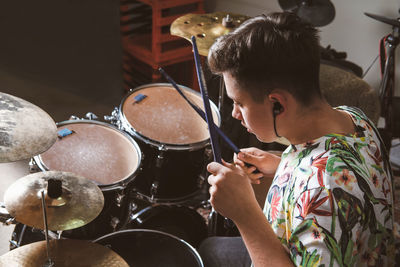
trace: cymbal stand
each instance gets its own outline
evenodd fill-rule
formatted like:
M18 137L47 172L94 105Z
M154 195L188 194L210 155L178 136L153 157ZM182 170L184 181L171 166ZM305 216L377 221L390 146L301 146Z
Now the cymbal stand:
M46 245L47 259L43 266L44 267L53 267L55 263L51 260L50 250L48 232L48 225L46 209L45 197L45 193L43 189L41 192L41 196L43 213L44 222L45 232Z
M398 26L393 26L393 33L388 35L386 39L388 46L388 56L384 67L384 71L381 84L379 90L379 95L381 106L381 114L385 121L385 125L384 129L387 133L391 139L393 135L393 125L394 121L393 106L393 101L395 86L395 51L397 47L400 42L399 35L400 30Z

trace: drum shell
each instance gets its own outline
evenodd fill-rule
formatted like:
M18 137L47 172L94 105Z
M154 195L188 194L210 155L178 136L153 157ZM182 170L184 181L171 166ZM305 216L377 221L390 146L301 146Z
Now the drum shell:
M189 207L177 205L150 205L145 206L139 204L139 208L134 212L131 215L129 224L124 229L147 229L156 230L171 234L184 240L196 248L208 235L206 221L197 211Z
M100 132L93 135L83 136L80 142L79 148L69 147L65 156L55 160L52 164L60 166L60 171L71 171L91 180L96 183L103 192L104 200L104 206L98 217L88 224L79 228L63 232L63 236L71 238L82 239L94 239L98 237L117 230L123 225L129 217L128 202L128 194L132 187L133 182L140 173L142 160L142 153L139 146L130 135L109 124L93 120L70 120L57 123L58 128L72 128L76 127L89 131ZM115 150L114 145L125 147L124 153L132 155L125 155L122 153L112 156L119 157L128 157L122 161L129 165L129 158L133 155L137 158L137 162L132 162L133 167L126 167L123 175L121 171L116 171L117 175L113 178L113 173L118 164L113 162L102 162L103 157L97 156L85 155L85 149L83 149L86 140L96 143L100 146L105 146L107 152L107 145L111 150ZM46 153L54 153L49 150L44 153L33 158L40 171L56 170L48 166L50 160L43 158ZM104 179L111 182L108 184L100 184L93 175L83 174L79 171L92 172L106 172L110 177ZM81 161L80 156L83 160L93 160L88 163L87 169L85 164L75 171L69 167L69 162L73 167L75 163ZM61 147L55 148L62 152L63 145L57 144ZM73 154L74 150L76 148L76 155ZM58 162L58 160L63 160L66 162Z
M145 85L135 88L127 95L123 99L119 107L118 114L118 125L136 139L145 155L143 166L143 175L135 181L135 189L137 189L139 194L145 197L150 201L159 203L174 202L180 202L196 193L202 185L204 180L206 164L209 160L206 150L209 145L209 138L205 138L201 140L194 139L192 143L168 143L148 137L138 129L137 125L132 125L129 120L134 115L127 109L132 107L128 101L132 101L134 95L141 93L146 94L147 90L155 88L168 88L176 92L169 84L158 83ZM176 100L183 101L180 105L185 105L193 118L204 123L201 119L182 98L179 94ZM197 100L201 98L200 94L184 86L180 86L183 91ZM220 116L217 107L211 101L211 105L217 126L220 122ZM146 113L137 113L137 116L147 117ZM165 132L171 132L172 125L168 125L169 129ZM156 130L162 133L164 129L161 128ZM167 116L169 115L160 113L159 116ZM178 105L177 103L169 103L172 105ZM145 103L140 103L137 105L145 105ZM208 132L205 125L204 130ZM181 124L178 128L183 128Z
M94 241L99 244L105 245L117 253L131 266L139 267L158 266L171 266L178 267L197 266L201 267L204 266L200 256L194 248L184 241L172 235L159 231L144 229L134 229L132 230L124 230L104 236Z

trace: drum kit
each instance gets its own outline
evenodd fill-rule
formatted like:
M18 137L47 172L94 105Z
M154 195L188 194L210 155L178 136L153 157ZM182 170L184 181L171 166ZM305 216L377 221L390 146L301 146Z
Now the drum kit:
M29 158L30 174L16 180L7 190L0 208L0 222L7 224L16 224L10 242L11 251L0 256L0 266L160 266L204 266L195 249L207 235L207 215L211 208L208 202L205 179L206 175L206 165L212 158L207 125L186 101L190 100L195 105L202 106L202 97L197 91L179 85L187 99L182 98L170 84L158 83L145 85L132 89L112 112L101 121L91 112L84 119L73 116L68 120L55 123L49 115L38 107L18 97L0 93L0 162L10 162ZM203 35L204 42L198 41L204 54L219 35L225 34L244 21L248 17L220 12L216 14L189 15L177 19L172 28L193 34L188 25L192 22L195 27L204 26L196 36ZM213 120L218 127L221 122L219 108L210 101ZM149 250L156 257L148 257Z
M87 118L74 117L56 124L48 114L38 107L22 99L0 92L0 162L10 162L30 158L30 174L15 181L7 190L0 206L0 222L7 224L16 224L10 243L11 250L0 257L0 266L203 266L202 261L195 249L207 235L207 223L206 215L211 209L207 199L205 166L212 158L207 125L185 101L170 84L159 83L140 86L130 91L113 111L100 122L94 114L88 113ZM171 26L171 33L189 40L191 36L196 36L200 54L205 56L216 38L231 31L249 17L219 12L210 14L189 14L175 20ZM179 86L187 98L198 106L202 106L202 99L199 93L187 87ZM214 122L219 126L221 122L220 109L210 101ZM290 0L279 2L289 5Z

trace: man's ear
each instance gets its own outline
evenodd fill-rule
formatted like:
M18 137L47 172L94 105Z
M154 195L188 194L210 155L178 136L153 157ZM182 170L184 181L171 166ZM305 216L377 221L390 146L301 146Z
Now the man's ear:
M275 91L271 93L270 93L267 98L270 103L272 107L272 112L276 115L284 113L287 109L287 98L285 95L285 93L279 91Z

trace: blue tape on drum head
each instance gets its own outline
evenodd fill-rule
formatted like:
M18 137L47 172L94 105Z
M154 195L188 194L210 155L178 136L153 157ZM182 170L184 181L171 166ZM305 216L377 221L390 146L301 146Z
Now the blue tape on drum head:
M147 95L139 94L135 96L134 99L135 101L132 103L135 104L140 102L147 97Z
M65 128L60 130L57 132L57 134L60 139L70 135L74 133L74 131L72 130L67 129L69 128Z

